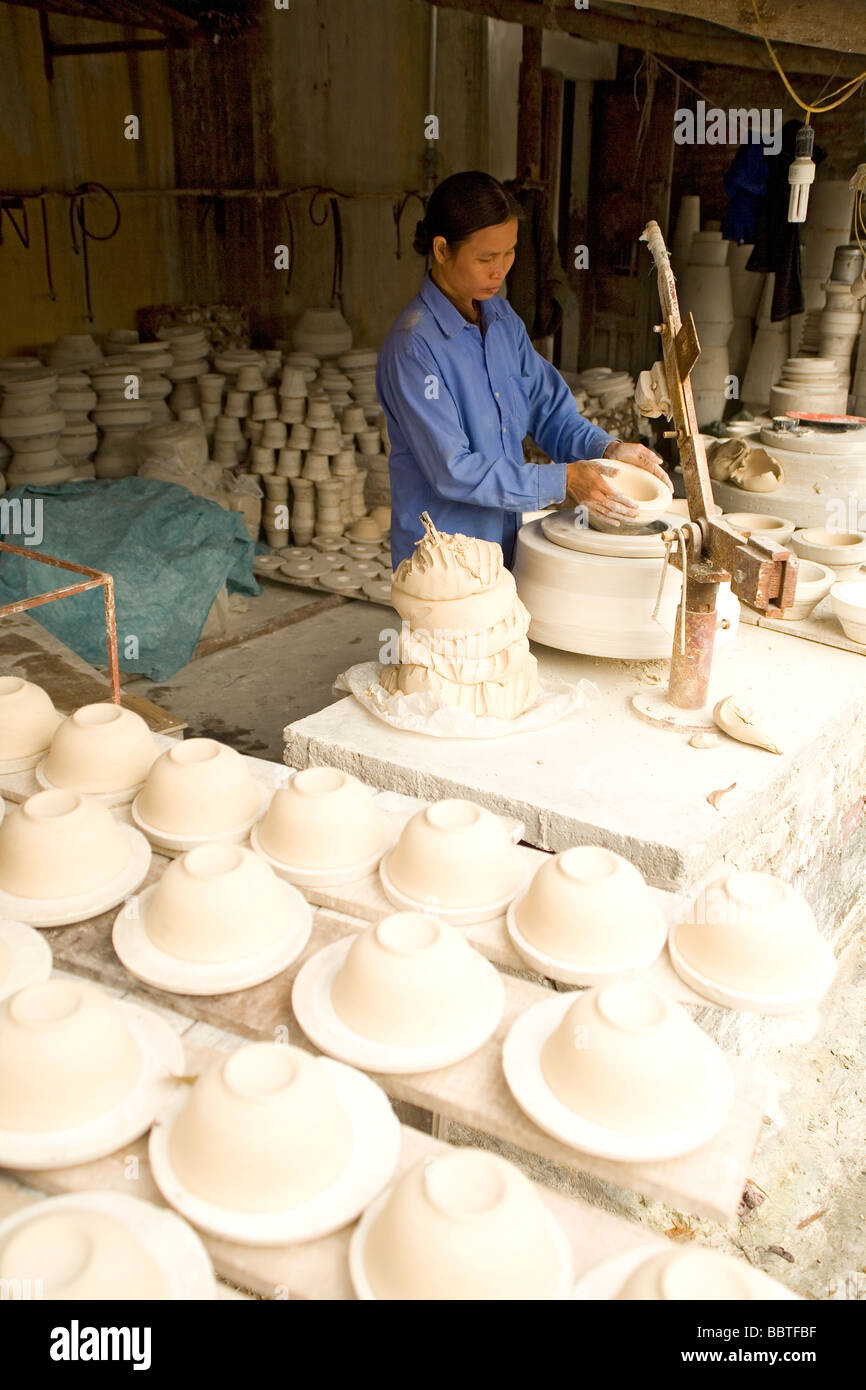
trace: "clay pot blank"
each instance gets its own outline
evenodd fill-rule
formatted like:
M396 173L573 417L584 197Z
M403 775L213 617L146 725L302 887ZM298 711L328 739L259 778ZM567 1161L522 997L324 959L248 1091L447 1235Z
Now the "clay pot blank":
M446 1044L471 1028L483 987L482 976L489 967L454 928L420 913L400 913L388 917L357 935L332 986L331 1001L342 1022L361 1036L393 1047L424 1047Z
M617 470L615 475L606 479L612 489L622 494L637 505L638 511L637 517L616 527L598 517L590 511L590 523L596 529L609 531L613 530L623 534L645 527L664 512L673 495L672 485L663 482L653 474L634 465L621 463L615 460L597 460L609 465L612 461Z
M507 829L500 818L469 801L450 799L435 803L414 815L404 828L387 861L387 875L397 892L418 903L437 903L446 909L481 908L517 892L522 880L521 864Z
M362 516L350 527L348 533L355 541L380 541L382 534L382 529L372 516Z
M701 1247L690 1246L663 1251L649 1257L627 1278L614 1298L620 1301L646 1300L712 1300L721 1301L784 1300L792 1297L788 1290L759 1270L722 1252Z
M198 1078L172 1127L168 1150L175 1174L186 1189L200 1199L227 1210L242 1212L286 1211L305 1203L332 1185L345 1170L351 1157L353 1141L351 1124L338 1099L334 1084L321 1060L296 1047L255 1042L240 1047L227 1058L219 1058Z
M778 616L785 620L795 621L808 617L820 601L827 596L836 581L835 573L826 566L811 561L801 560L799 564L793 605L782 611Z
M375 1297L382 1300L501 1300L554 1299L561 1282L562 1262L547 1213L532 1184L520 1171L499 1156L470 1148L417 1162L399 1179L370 1225L363 1248L363 1271Z
M157 758L135 803L135 808L144 823L168 834L182 836L220 834L247 823L256 813L261 803L261 790L239 754L228 746L207 738L196 738L183 741Z
M0 1245L0 1279L17 1281L37 1277L41 1280L41 1298L48 1300L166 1300L172 1297L168 1281L151 1255L122 1223L104 1213L88 1209L53 1211L50 1202L35 1205L30 1219L19 1225Z
M659 1136L689 1128L707 1110L707 1085L710 1062L718 1050L681 1007L662 994L638 984L619 983L581 993L544 1044L541 1062L544 1078L555 1095L580 1118L605 1129L642 1136Z
M866 581L845 581L835 583L830 590L830 599L834 614L850 640L866 645Z
M514 908L514 922L526 942L552 957L598 970L628 969L648 956L653 957L664 944L659 938L659 914L640 871L626 859L601 847L585 846L572 848L550 858L538 869L527 891Z
M68 1129L88 1123L112 1110L133 1089L141 1069L141 1055L114 1000L93 984L80 980L50 979L19 991L0 1005L0 1130L38 1132Z
M28 899L57 899L77 896L108 883L129 865L132 852L130 841L107 809L99 803L70 790L39 792L9 812L0 825L0 891Z
M819 932L813 914L805 899L785 881L763 872L732 873L714 882L698 897L693 912L693 920L679 924L675 932L676 951L687 964L709 980L748 994L779 996L807 992L810 981L826 975L827 947Z
M91 794L111 793L126 790L142 783L159 754L159 749L145 721L137 714L119 705L105 702L82 706L60 724L54 736L44 767L45 778L54 786Z
M40 686L15 676L0 676L0 762L29 758L44 752L63 717L57 712L49 695Z
M753 533L786 546L794 534L794 523L773 515L754 513L726 513L722 518L746 537Z
M259 844L267 855L285 865L301 869L336 870L365 862L384 852L387 844L387 823L373 803L373 791L357 779L336 768L316 767L297 772L288 786L277 790L257 830Z
M181 960L212 963L239 960L265 951L285 937L289 923L285 887L262 860L251 851L236 845L211 845L199 847L172 861L146 903L144 930L156 948Z
M866 564L866 532L836 532L821 528L800 529L794 534L793 547L797 555L804 559L830 567L839 578L853 577L861 565ZM841 573L839 571L850 571L850 575Z

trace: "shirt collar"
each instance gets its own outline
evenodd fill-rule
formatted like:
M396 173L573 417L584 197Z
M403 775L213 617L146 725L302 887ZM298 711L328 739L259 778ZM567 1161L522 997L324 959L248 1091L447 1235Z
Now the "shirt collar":
M454 337L462 328L472 327L459 311L436 285L428 271L423 281L419 296L433 314L446 337ZM497 296L480 304L482 322L486 325L502 315L503 305Z

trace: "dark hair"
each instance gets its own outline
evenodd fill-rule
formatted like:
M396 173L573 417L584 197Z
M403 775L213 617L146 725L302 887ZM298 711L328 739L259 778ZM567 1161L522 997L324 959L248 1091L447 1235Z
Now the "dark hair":
M424 218L417 222L413 247L418 254L427 255L431 253L434 236L443 236L452 248L466 240L474 233L486 227L500 224L511 218L522 218L524 212L515 197L494 177L482 171L464 171L448 177L435 188L428 201Z

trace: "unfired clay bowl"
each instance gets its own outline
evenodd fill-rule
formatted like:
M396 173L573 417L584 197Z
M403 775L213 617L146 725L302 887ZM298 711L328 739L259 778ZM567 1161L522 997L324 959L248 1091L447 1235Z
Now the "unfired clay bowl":
M808 617L821 600L827 596L836 581L835 573L826 566L812 561L800 559L793 605L777 614L781 620L795 621Z
M794 535L793 548L799 557L831 568L839 579L853 578L861 566L866 564L866 535L862 532L837 532L819 528L798 530Z
M649 471L630 464L608 459L589 461L609 466L613 465L617 471L615 476L604 475L606 481L612 489L622 494L637 505L638 511L637 517L629 521L622 521L617 527L590 510L589 514L590 524L594 529L622 534L629 534L644 528L661 515L668 508L673 496L672 485L663 482Z
M92 800L68 790L39 792L8 812L0 827L0 890L16 897L35 899L58 899L77 896L108 883L129 865L132 854L131 843L107 808Z
M239 754L228 746L207 738L196 738L183 741L157 758L135 803L135 810L145 824L165 833L178 836L218 834L247 823L256 813L261 804L262 792Z
M866 645L866 581L842 581L833 585L830 591L830 598L833 611L848 638Z
M236 1212L279 1212L298 1206L330 1187L346 1168L352 1155L352 1128L322 1061L297 1047L253 1042L218 1060L204 1072L191 1089L187 1102L172 1126L168 1153L176 1176L189 1192L212 1205Z
M130 1093L138 1079L143 1059L113 999L88 981L53 979L23 989L0 1004L0 1130L19 1132L45 1132L75 1128L106 1114Z
M17 1227L5 1240L0 1240L0 1279L37 1279L41 1281L42 1297L47 1300L165 1300L172 1297L168 1281L151 1255L123 1224L104 1213L83 1207L79 1210L42 1211L39 1203L32 1213L32 1219Z
M216 844L198 847L171 862L147 902L144 920L145 932L155 947L170 956L193 962L222 962L238 960L264 952L284 937L290 924L284 886L259 856L237 845Z
M614 1299L621 1301L644 1300L648 1301L695 1300L742 1301L791 1299L790 1292L759 1270L722 1252L698 1246L676 1247L650 1256L626 1279Z
M483 907L517 893L522 880L521 864L506 827L500 818L471 802L458 799L448 799L433 804L413 816L405 826L396 845L387 858L387 876L397 891L413 902L450 909Z
M298 772L286 787L277 790L265 815L257 828L258 843L268 856L288 866L316 870L338 870L356 863L363 863L384 852L387 842L387 825L380 811L373 805L373 791L351 775L331 767L313 767Z
M545 860L532 879L525 895L514 905L513 916L518 932L528 943L551 957L599 971L628 969L649 956L651 960L662 948L664 937L659 928L659 913L640 871L626 859L599 846L574 847Z
M471 1026L487 965L453 927L418 913L401 913L390 916L359 934L353 941L347 957L332 986L331 999L335 1011L348 1027L365 1038L397 1047L423 1047L446 1043Z
M143 782L160 752L145 721L137 714L116 704L105 702L82 706L61 723L54 735L43 769L46 780L54 786L91 794L113 793L134 788Z
M725 513L722 518L739 532L747 536L754 534L772 540L782 545L786 545L794 535L795 528L793 523L783 518L767 514L749 513Z
M719 1051L682 1008L667 997L641 984L620 983L581 992L549 1037L542 1052L542 1073L552 1092L575 1114L604 1129L641 1136L659 1136L690 1128L707 1107L706 1091L710 1060Z
M690 921L678 924L672 936L676 951L691 968L710 981L747 994L773 996L798 995L808 991L811 982L826 977L829 948L818 930L814 914L802 895L782 880L767 873L734 872L711 883L696 900Z
M379 541L382 534L382 528L372 516L363 516L352 524L348 531L353 540L360 541Z
M515 1167L499 1156L474 1149L460 1149L436 1158L423 1159L411 1167L395 1184L366 1232L363 1247L363 1272L374 1297L383 1300L532 1300L557 1298L563 1266L547 1213L531 1182Z
M62 717L56 710L49 696L41 687L16 676L0 676L0 762L10 762L39 755L47 749Z

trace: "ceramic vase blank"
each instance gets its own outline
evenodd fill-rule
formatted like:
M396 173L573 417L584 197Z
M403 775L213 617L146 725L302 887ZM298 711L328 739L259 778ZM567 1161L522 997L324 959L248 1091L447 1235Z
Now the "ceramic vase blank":
M346 1168L351 1155L352 1127L338 1100L332 1080L319 1060L297 1047L254 1042L213 1063L196 1082L171 1131L170 1156L175 1173L186 1189L201 1199L228 1210L246 1212L282 1211L301 1205L330 1186Z
M132 853L131 843L109 811L99 803L68 790L39 792L9 812L0 826L0 890L17 897L36 899L58 899L77 896L109 882L129 865Z

